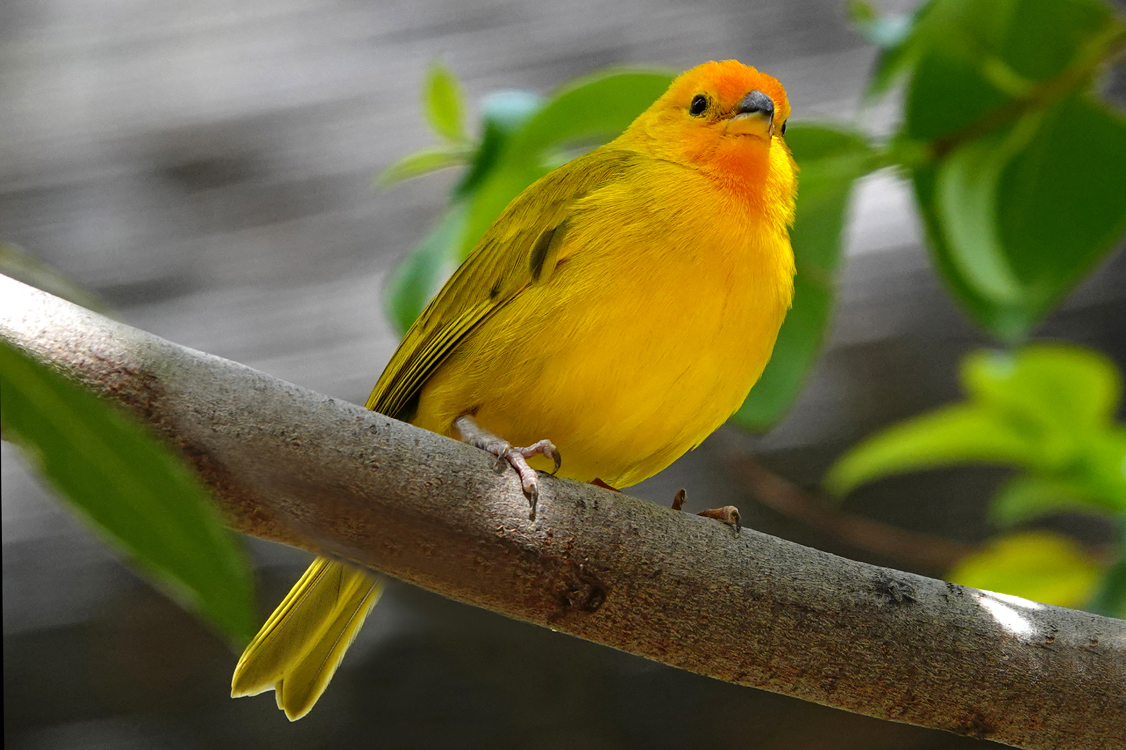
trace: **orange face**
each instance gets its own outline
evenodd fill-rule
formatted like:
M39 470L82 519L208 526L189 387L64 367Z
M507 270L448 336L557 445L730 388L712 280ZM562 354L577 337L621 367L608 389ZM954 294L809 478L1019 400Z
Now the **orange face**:
M772 145L786 149L780 142L791 112L785 91L778 80L736 60L704 63L684 73L673 82L667 92L633 123L623 138L639 146L643 143L646 151L669 160L727 172L733 176L758 172L768 162Z

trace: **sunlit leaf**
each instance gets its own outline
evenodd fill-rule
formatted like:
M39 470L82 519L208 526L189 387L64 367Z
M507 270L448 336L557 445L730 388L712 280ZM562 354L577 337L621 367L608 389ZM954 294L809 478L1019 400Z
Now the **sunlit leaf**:
M406 156L387 167L374 181L374 188L385 188L407 179L416 177L445 168L467 164L470 152L465 147L436 146L422 149Z
M1039 446L1011 425L979 406L970 404L946 407L893 426L853 448L833 466L825 482L826 488L832 493L842 495L863 483L895 473L953 465L968 462L1006 464L1033 467L1039 466L1041 458Z
M424 109L428 122L436 133L449 140L457 142L466 141L466 136L463 123L463 97L457 80L446 66L439 62L435 62L430 66L424 88Z
M735 423L747 429L759 431L767 429L781 418L795 401L822 346L834 302L836 268L842 251L842 231L853 182L871 168L872 149L861 135L824 126L794 124L785 137L800 168L796 223L791 234L797 268L793 309L788 314L766 369L744 404L732 418Z
M251 580L245 560L232 535L223 526L202 487L175 455L123 415L5 342L0 342L0 388L3 406L0 416L5 434L23 447L27 456L47 480L96 531L126 554L149 579L188 607L205 616L235 640L246 641L255 630Z
M1092 350L1064 344L1037 343L1013 352L983 351L969 354L962 363L961 379L966 391L981 402L1024 419L1041 423L1047 428L1067 432L1085 432L1106 427L1112 423L1122 392L1122 379L1114 365L1108 358Z
M971 587L1020 597L1043 603L1067 607L1082 607L1096 590L1103 571L1101 565L1077 543L1068 537L1048 532L1026 532L1004 536L991 541L984 550L961 560L947 576L950 581Z

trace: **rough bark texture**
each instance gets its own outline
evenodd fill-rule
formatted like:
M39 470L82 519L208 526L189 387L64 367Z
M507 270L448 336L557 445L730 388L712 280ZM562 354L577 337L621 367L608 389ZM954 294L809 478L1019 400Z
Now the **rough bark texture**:
M995 594L837 557L747 529L741 530L591 486L545 478L536 521L531 521L514 472L493 473L493 460L480 451L222 359L166 342L0 276L0 336L135 413L181 450L211 489L233 528L257 536L346 557L443 595L698 673L880 718L952 731L1028 748L1126 748L1126 622Z

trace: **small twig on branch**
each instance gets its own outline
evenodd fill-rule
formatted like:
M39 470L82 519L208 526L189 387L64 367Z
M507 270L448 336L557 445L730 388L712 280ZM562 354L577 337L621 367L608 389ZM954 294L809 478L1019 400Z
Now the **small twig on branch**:
M986 592L856 562L746 529L736 535L725 525L588 485L543 477L537 520L528 520L527 502L512 471L499 476L481 451L219 358L179 347L0 276L0 336L135 413L182 451L211 489L232 527L262 537L346 557L452 598L698 673L860 713L1030 748L1123 748L1126 742L1126 622Z
M800 522L860 550L880 555L909 567L937 571L947 571L962 558L978 549L976 545L946 539L928 534L915 532L846 512L813 496L794 483L770 470L749 456L726 450L725 462L742 481L748 492L755 500L789 518Z

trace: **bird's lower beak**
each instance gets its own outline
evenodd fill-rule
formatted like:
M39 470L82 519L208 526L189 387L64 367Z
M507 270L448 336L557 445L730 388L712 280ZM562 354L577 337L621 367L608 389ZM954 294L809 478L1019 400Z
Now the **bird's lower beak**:
M737 114L729 119L727 125L727 132L732 134L749 135L768 140L773 136L775 130L772 115L762 112Z
M762 92L756 90L750 92L741 100L732 117L728 120L727 129L728 133L751 135L768 140L773 136L774 130L773 118L774 114L774 104L771 98Z

